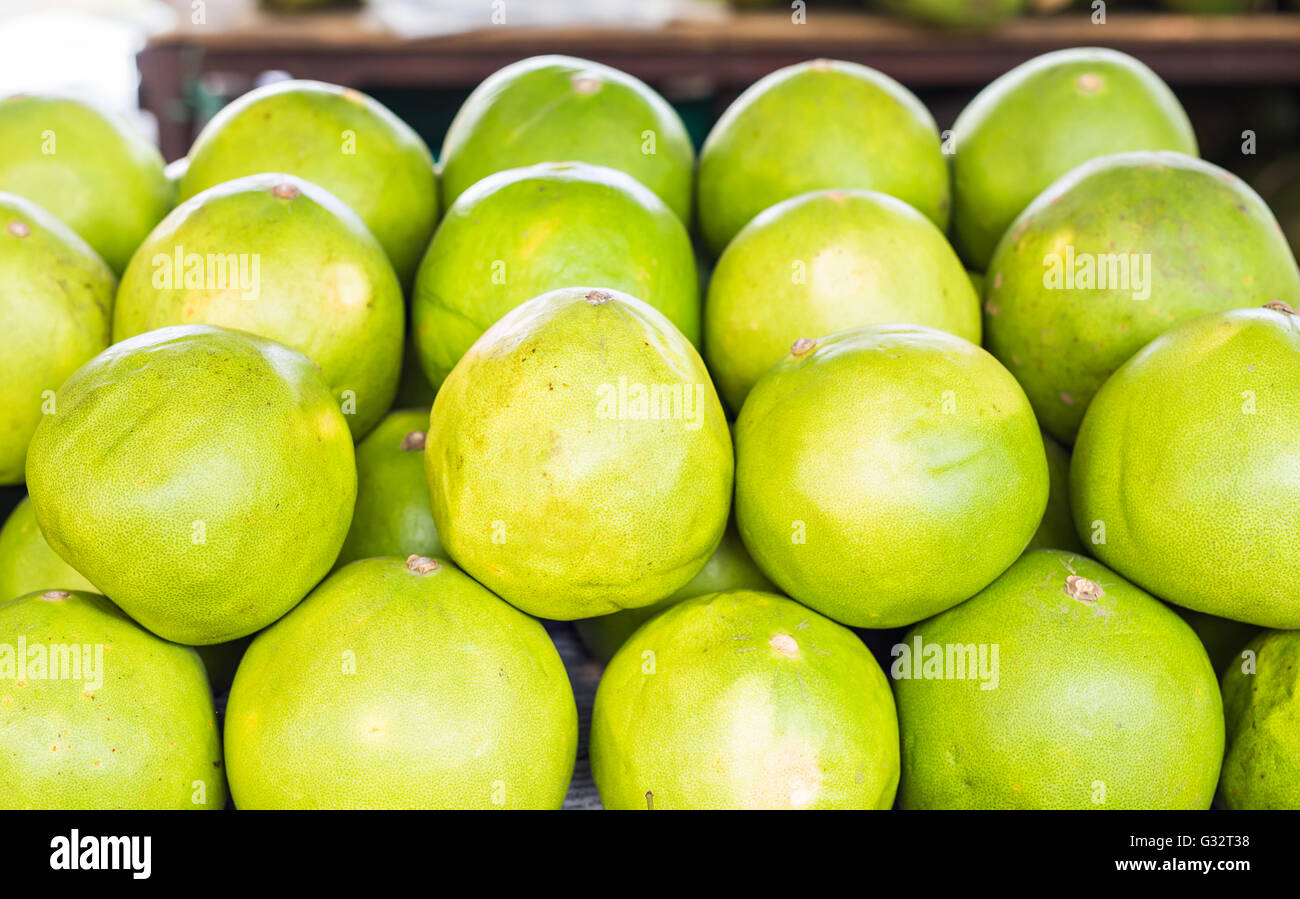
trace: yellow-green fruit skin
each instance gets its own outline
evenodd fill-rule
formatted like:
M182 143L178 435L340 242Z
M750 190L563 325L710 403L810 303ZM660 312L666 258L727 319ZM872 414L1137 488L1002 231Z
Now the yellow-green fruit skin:
M593 775L606 809L888 809L893 801L899 776L898 731L894 702L886 678L870 652L851 631L784 597L756 591L730 591L686 599L646 623L617 652L600 681L593 711L590 750Z
M1300 631L1265 631L1245 646L1254 656L1248 671L1246 661L1240 658L1227 667L1221 684L1227 724L1227 744L1218 791L1223 804L1232 809L1300 809Z
M741 536L758 566L790 597L840 622L856 627L889 628L913 623L968 599L995 579L1024 550L1043 516L1050 482L1041 437L1026 398L1012 377L987 352L956 336L922 326L875 325L833 335L778 362L758 381L736 421L736 514Z
M598 288L565 288L531 299L494 324L455 367L434 400L426 452L426 473L437 533L455 562L497 595L538 617L571 620L649 605L677 591L696 575L716 549L728 520L733 480L733 454L727 422L702 360L687 339L659 312L629 295Z
M298 176L325 189L355 211L385 250L401 282L408 287L439 215L438 187L431 153L417 133L379 102L353 89L314 81L290 80L254 89L226 106L203 128L189 152L189 165L179 179L179 198L182 202L209 188L243 176L276 171Z
M1230 665L1240 660L1242 649L1262 630L1257 626L1172 605L1170 607L1183 618L1199 637L1216 671L1222 673Z
M971 281L940 229L906 203L875 191L831 190L808 193L782 202L760 213L728 244L711 276L705 308L705 357L730 408L739 411L748 392L763 373L786 354L795 339L820 337L867 324L907 322L943 329L978 344L981 338L980 303Z
M1134 353L1174 325L1203 314L1282 300L1300 307L1300 270L1270 210L1248 185L1223 169L1180 153L1139 152L1110 155L1087 162L1056 181L1024 210L999 243L986 276L986 346L1021 382L1043 427L1064 444L1073 443L1088 405L1107 378Z
M78 370L59 390L57 411L44 417L34 436L28 458L27 481L36 518L51 547L139 623L168 640L192 645L222 643L259 630L291 609L329 571L348 530L357 491L352 439L344 418L315 366L297 351L249 334L203 325L167 327L114 345Z
M1169 608L1092 560L1051 549L1026 554L978 596L913 628L894 651L893 676L902 738L901 804L910 809L1207 809L1213 797L1224 746L1223 708L1213 668L1196 634Z
M405 310L401 287L383 250L358 217L329 191L290 175L269 173L232 180L192 197L165 218L141 246L121 278L113 318L114 341L171 325L210 324L250 332L291 346L315 362L341 404L356 438L366 435L391 406L400 374ZM212 268L211 259L238 262Z
M1070 453L1043 430L1042 435L1049 473L1049 492L1047 505L1037 530L1031 539L1026 551L1037 549L1056 549L1078 554L1086 554L1086 549L1076 530L1069 500L1069 479Z
M691 581L670 596L649 606L626 610L575 622L576 630L587 649L602 662L608 663L620 646L645 622L667 608L683 600L702 595L730 590L745 590L774 593L776 588L751 559L733 523L728 526L717 549Z
M1023 209L1059 177L1088 160L1113 153L1148 150L1169 150L1195 156L1199 150L1190 121L1171 89L1143 63L1127 54L1103 48L1073 48L1043 54L1005 73L982 90L953 123L953 235L955 245L969 264L983 270L989 263L999 239Z
M239 666L227 708L225 735L232 795L239 809L355 809L359 808L480 809L560 808L571 777L577 748L577 715L573 693L558 653L541 624L497 598L448 562L414 557L358 560L334 573L291 613L255 638Z
M422 409L405 409L390 413L356 448L358 482L357 499L350 529L336 563L336 568L361 558L410 555L443 556L444 552L434 524L424 472L424 452L430 412Z
M1294 551L1295 535L1300 532L1300 316L1288 311L1260 308L1203 316L1170 331L1150 343L1105 383L1085 418L1071 463L1071 501L1079 533L1104 533L1104 541L1092 540L1094 555L1128 579L1168 601L1190 609L1271 628L1300 628L1300 556Z
M163 158L151 143L114 116L77 99L24 94L0 99L0 191L20 194L50 212L86 241L114 272L121 272L137 246L171 207L173 190L165 175Z
M1021 15L1028 4L1028 0L872 0L871 5L880 9L931 25L953 29L984 29Z
M437 387L483 332L510 310L540 294L564 287L596 285L629 293L665 314L695 344L700 336L700 288L692 247L685 227L655 195L624 172L580 163L546 163L494 174L466 190L448 210L419 268L412 304L416 343L429 380Z
M925 106L901 84L873 69L850 62L817 60L778 69L749 87L720 117L701 148L697 186L697 207L701 234L715 257L754 216L778 202L813 190L861 188L878 191L902 199L946 231L950 202L949 177L935 122Z
M0 357L0 484L22 484L27 447L53 396L67 376L109 344L115 276L86 242L46 210L19 196L0 193L0 329L4 342Z
M505 67L483 81L469 96L448 129L441 151L443 185L448 206L475 183L499 171L553 161L580 161L626 172L656 194L684 224L691 222L694 148L682 120L667 101L637 78L598 63L566 56L547 55L529 58Z
M37 592L52 590L98 592L96 587L53 551L41 532L29 498L24 497L18 504L0 529L0 602Z
M46 592L0 602L0 809L221 809L226 797L221 738L203 665L194 649L169 643L140 628L104 597L88 592ZM55 678L54 659L69 666L72 653L89 666L58 669L63 676ZM27 654L24 677L18 677L18 649ZM41 674L32 667L37 657L46 660Z

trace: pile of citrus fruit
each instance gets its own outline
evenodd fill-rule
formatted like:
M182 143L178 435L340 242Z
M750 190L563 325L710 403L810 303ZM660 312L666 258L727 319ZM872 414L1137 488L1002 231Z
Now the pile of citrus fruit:
M435 159L417 133L369 96L333 85L292 80L257 89L222 109L174 166L111 117L77 100L26 95L0 101L0 482L27 490L0 533L0 808L559 808L581 756L607 808L1209 808L1300 808L1300 271L1269 207L1235 175L1198 158L1196 137L1174 93L1138 60L1112 51L1076 48L1033 59L985 87L942 137L926 107L901 84L858 64L817 59L770 73L734 100L697 151L675 110L641 81L602 65L555 55L524 60L489 77L464 103ZM591 655L606 663L585 733L551 622L572 622Z

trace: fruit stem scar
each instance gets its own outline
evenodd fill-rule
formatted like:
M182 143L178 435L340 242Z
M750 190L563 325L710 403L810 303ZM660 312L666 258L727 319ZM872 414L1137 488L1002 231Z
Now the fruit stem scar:
M1102 77L1094 73L1088 72L1079 76L1078 81L1079 88L1084 92L1089 94L1094 93L1101 88L1103 81Z
M1266 303L1264 308L1281 312L1285 314L1294 315L1300 314L1287 303L1281 300L1277 300Z
M799 646L797 642L791 635L784 633L776 633L769 641L769 646L777 652L789 658L793 658L798 655L799 650Z
M28 236L30 233L30 229L27 224L21 221L13 221L8 224L7 229L10 234L16 237L21 238Z
M812 350L816 345L816 340L808 338L798 338L792 345L791 350L791 354L795 356L801 356Z
M411 571L423 575L437 570L440 566L437 560L428 557L411 554L406 561L406 567Z
M1104 593L1100 585L1088 579L1075 575L1069 575L1065 581L1065 594L1071 598L1089 604L1094 604Z
M291 200L298 196L300 192L299 188L294 185L286 183L280 183L272 187L270 191L272 195L279 199Z
M41 599L47 601L54 602L66 600L70 597L70 593L66 591L56 590L42 593Z
M400 445L400 449L404 451L424 450L426 441L426 432L420 431L411 431L405 435Z
M646 806L647 810L653 810L654 807L653 802L653 791L648 791L645 792Z
M594 306L602 305L613 298L612 294L604 291L594 290L584 295L587 302Z
M586 75L576 74L572 79L572 84L576 93L584 95L594 94L600 91L602 86L601 81L596 78Z

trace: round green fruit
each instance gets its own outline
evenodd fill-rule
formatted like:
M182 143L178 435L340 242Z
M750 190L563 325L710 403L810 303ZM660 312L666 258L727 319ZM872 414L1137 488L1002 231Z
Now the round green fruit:
M21 195L47 210L84 239L115 272L121 272L138 245L172 206L173 190L164 173L164 161L154 146L117 117L77 99L16 94L0 101L0 190Z
M525 59L503 68L482 82L469 96L448 128L441 151L442 175L447 206L481 179L500 171L546 162L579 161L623 171L654 192L683 223L690 222L694 160L693 144L680 117L662 97L638 79L605 65L568 56L546 55Z
M1078 531L1104 535L1093 539L1094 555L1129 579L1162 598L1192 610L1272 628L1300 628L1300 554L1295 553L1295 535L1300 532L1300 315L1279 303L1275 308L1248 309L1203 316L1169 331L1145 347L1107 381L1087 413L1071 463L1071 499Z
M1266 631L1245 646L1254 657L1229 666L1223 678L1222 687L1227 726L1227 743L1218 793L1224 804L1231 809L1300 809L1300 631Z
M988 28L1021 15L1029 4L1029 0L873 0L873 5L883 10L928 24L953 29L979 29Z
M610 809L888 809L893 802L899 771L897 719L889 685L871 653L851 631L786 598L762 592L732 591L691 598L675 605L640 628L617 653L600 680L593 711L590 750L593 775L604 806Z
M1257 626L1170 605L1172 609L1180 615L1196 633L1204 646L1214 668L1218 672L1224 672L1228 666L1239 660L1243 648L1262 630Z
M711 277L705 308L705 356L723 397L736 412L759 377L801 337L818 337L869 324L907 322L945 330L979 344L981 333L979 300L968 276L943 234L929 220L902 201L878 192L829 190L810 193L778 203L752 219L726 247Z
M114 341L171 325L212 324L258 334L294 348L316 363L340 403L355 436L364 436L391 407L400 375L405 313L402 290L383 250L356 215L328 191L295 177L276 173L238 178L202 192L183 203L151 233L125 271L119 285L113 319Z
M1216 166L1181 154L1140 152L1111 155L1083 164L1056 182L1027 207L999 244L988 272L986 346L1021 382L1044 428L1064 443L1073 443L1080 423L1097 390L1125 360L1176 323L1204 314L1281 300L1300 306L1300 270L1268 207L1244 182Z
M911 204L944 231L949 213L949 177L935 122L923 104L901 84L875 70L851 62L816 60L776 70L751 86L725 111L706 139L700 154L697 201L701 235L716 256L756 214L779 202L813 190L862 188L883 192Z
M25 497L18 504L0 529L0 602L37 592L51 590L97 592L97 588L53 551L41 532L29 499Z
M90 246L50 213L17 195L0 194L0 333L4 334L0 357L0 484L22 484L28 443L44 414L49 411L58 387L79 366L109 345L111 315L116 278Z
M1198 147L1189 119L1170 88L1142 62L1122 52L1099 48L1074 48L1043 54L1005 73L981 91L957 118L952 130L953 226L954 243L968 263L977 268L987 268L999 239L1022 210L1061 175L1095 157L1128 151L1169 150L1195 155Z
M1070 453L1045 432L1041 432L1046 453L1049 476L1049 492L1046 510L1026 550L1041 549L1057 549L1079 554L1085 554L1085 548L1076 531L1069 498L1069 477Z
M423 409L392 411L356 448L357 498L351 526L334 567L362 558L411 555L442 556L444 552L434 524L424 472L424 455L430 413Z
M419 269L413 300L415 336L425 370L436 388L486 328L526 300L558 288L592 284L629 293L664 313L693 343L698 343L700 324L699 282L690 239L683 225L653 193L621 171L583 164L547 163L493 174L464 192L446 214Z
M293 174L326 189L355 211L385 250L402 284L409 284L438 218L438 188L431 153L417 133L376 100L354 89L314 81L290 80L267 85L246 93L218 112L199 134L189 153L189 166L180 178L180 199L184 201L209 188L246 175L270 172Z
M761 378L746 401L736 424L736 515L742 538L761 569L790 597L841 622L855 627L886 628L913 623L965 600L992 582L1024 549L1042 518L1050 482L1040 434L1023 391L995 359L968 341L931 328L877 324L814 341L802 340Z
M1051 549L1028 553L976 597L914 627L895 650L892 667L902 740L901 805L915 809L1117 809L1207 809L1213 797L1224 746L1223 710L1213 668L1197 636L1172 610L1094 561Z
M575 623L578 635L590 653L607 664L616 651L643 623L669 607L691 597L731 590L774 592L776 588L751 559L733 523L729 523L718 548L691 581L667 598L649 606L625 610L602 616L580 620Z
M227 792L222 770L222 745L203 664L193 649L169 643L140 628L104 597L87 592L48 591L0 602L0 809L221 809Z
M44 417L34 436L27 462L27 481L36 517L52 548L142 625L174 643L205 644L225 642L261 629L291 609L330 569L347 533L357 490L352 438L337 404L311 361L287 347L252 335L209 326L178 326L154 331L112 346L78 370L58 391L57 411Z
M542 625L503 602L446 561L414 556L360 560L335 572L292 612L255 638L239 667L227 709L225 736L232 796L240 809L439 808L560 808L572 774L578 738L575 700L560 657Z
M726 418L703 363L689 341L657 310L628 295L600 288L564 288L527 301L492 326L456 366L433 402L425 469L437 532L454 560L496 594L531 614L554 619L585 618L652 604L681 588L697 574L714 552L726 528L732 491L733 456Z

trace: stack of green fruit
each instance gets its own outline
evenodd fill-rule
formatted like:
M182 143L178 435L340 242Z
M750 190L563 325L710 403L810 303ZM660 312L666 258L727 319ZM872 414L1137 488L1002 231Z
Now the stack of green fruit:
M1203 161L1178 99L1135 58L1081 48L1040 56L991 83L960 116L946 145L925 106L902 85L860 64L818 60L775 71L740 95L696 153L676 112L644 83L605 66L563 56L526 59L491 76L469 98L447 132L438 168L419 136L372 99L353 90L295 80L252 91L214 117L169 179L158 154L105 114L72 100L22 96L0 102L0 482L28 490L0 533L0 807L205 808L265 808L559 808L580 748L574 691L543 619L570 621L605 669L592 709L588 756L606 808L1203 808L1300 806L1300 270L1268 207L1237 177ZM853 629L900 630L880 660ZM696 251L717 257L702 290Z

